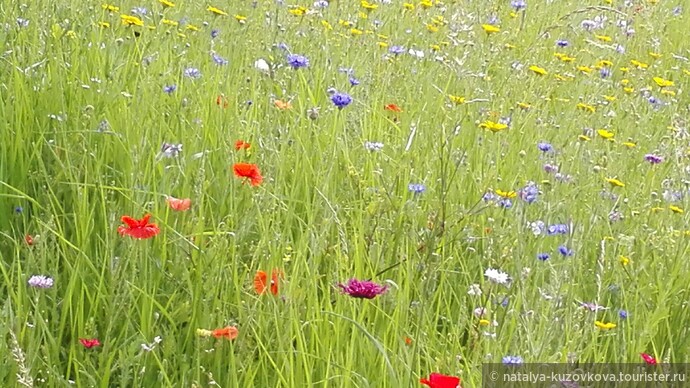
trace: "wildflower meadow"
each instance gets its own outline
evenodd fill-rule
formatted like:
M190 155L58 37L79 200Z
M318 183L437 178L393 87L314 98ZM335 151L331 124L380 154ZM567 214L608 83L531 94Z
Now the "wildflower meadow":
M616 362L651 367L690 361L688 262L690 179L690 101L684 89L690 85L689 6L674 0L386 0L254 1L124 0L116 3L34 0L0 5L0 302L0 387L480 387L483 364Z

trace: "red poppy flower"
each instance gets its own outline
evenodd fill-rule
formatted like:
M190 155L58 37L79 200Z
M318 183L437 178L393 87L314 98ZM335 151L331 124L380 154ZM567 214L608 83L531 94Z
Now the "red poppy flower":
M244 140L237 140L235 143L235 149L238 151L242 149L248 150L251 146L251 144L243 141Z
M95 339L90 339L80 338L79 340L80 342L85 348L90 349L97 346L100 346L101 344L98 339L94 338Z
M283 276L282 272L280 270L274 269L271 274L271 280L269 285L268 281L268 277L266 272L260 270L256 272L254 279L254 287L256 292L260 295L265 293L268 287L272 295L277 295L279 291L279 278Z
M257 186L261 184L263 180L263 178L257 165L253 164L245 163L236 163L233 167L234 173L236 177L243 178L248 178L252 186Z
M128 235L133 238L140 239L146 239L151 238L158 234L161 231L155 223L149 223L150 214L146 214L140 221L127 216L122 216L120 220L126 224L118 227L118 233L122 236Z
M646 364L651 365L657 365L657 361L656 358L648 354L644 353L640 353L641 357L642 357Z
M410 346L411 344L412 346L413 340L409 337L405 337L404 340L406 345Z
M237 328L232 326L228 326L228 327L213 330L211 333L215 338L225 338L229 340L233 340L237 337L239 332Z
M420 383L424 384L432 388L456 388L460 387L460 378L452 376L449 376L437 373L431 373L428 379L420 379Z
M222 95L218 95L216 99L216 103L218 106L222 106L223 108L227 108L229 105L229 103L226 97L221 94Z
M384 106L384 109L390 111L397 113L403 112L402 111L402 109L398 106L395 104L389 104Z
M34 244L34 240L32 236L30 234L26 234L25 237L25 241L27 245L32 246Z
M187 198L183 199L180 199L172 197L168 197L167 196L166 201L170 209L176 211L184 211L188 210L191 206L191 199Z

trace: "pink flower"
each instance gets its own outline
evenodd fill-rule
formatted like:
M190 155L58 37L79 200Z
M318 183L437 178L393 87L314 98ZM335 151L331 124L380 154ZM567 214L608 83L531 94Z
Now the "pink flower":
M347 294L352 297L357 298L371 299L386 292L389 286L384 286L367 280L361 281L353 278L349 280L347 284L339 284L338 286L342 289L343 293Z
M644 360L646 364L651 365L656 365L657 363L657 362L656 358L648 354L644 353L640 353L641 356Z

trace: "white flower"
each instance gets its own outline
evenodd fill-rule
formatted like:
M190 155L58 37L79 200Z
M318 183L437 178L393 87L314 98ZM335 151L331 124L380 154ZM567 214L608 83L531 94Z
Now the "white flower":
M259 59L254 63L254 67L260 71L265 72L269 72L270 70L270 68L267 62L263 59Z
M478 318L483 318L486 312L486 309L483 307L478 307L474 309L473 314Z
M472 296L480 296L482 295L482 291L479 285L477 284L472 284L469 289L467 293Z
M488 279L490 281L497 284L506 284L509 280L509 276L505 273L500 271L500 270L490 268L486 270L484 274Z

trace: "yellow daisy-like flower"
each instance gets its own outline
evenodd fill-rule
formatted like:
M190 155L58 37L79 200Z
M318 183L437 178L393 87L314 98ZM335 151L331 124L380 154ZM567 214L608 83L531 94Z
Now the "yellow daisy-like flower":
M167 0L159 0L159 3L165 7L174 7L175 5L175 4Z
M187 30L194 31L200 31L199 27L195 26L196 25L188 24L190 25L186 25L185 29Z
M613 178L607 178L606 181L614 187L625 187L625 184L621 181L617 179Z
M620 67L619 69L622 73L626 73L629 72L629 68L627 67Z
M603 97L606 101L611 102L615 101L617 98L615 96L603 95Z
M130 26L134 25L139 26L143 26L144 24L142 20L135 16L126 15L122 14L124 15L119 15L121 16L122 24Z
M491 34L500 32L500 28L496 26L488 24L482 24L482 27L484 31L488 34Z
M677 93L671 90L666 89L662 89L661 92L662 95L668 95L672 97L675 97Z
M616 324L611 322L605 323L601 321L595 321L595 326L600 329L605 330L616 328L617 325Z
M685 211L681 208L674 205L670 205L669 208L671 211L677 214L683 214L684 212Z
M603 42L611 42L612 40L613 39L609 36L603 35L595 35L595 37L599 40Z
M626 266L630 263L630 259L628 257L624 256L621 255L619 258L619 262L622 266Z
M326 30L332 30L333 28L331 24L327 21L326 20L322 20L321 23Z
M634 148L638 145L636 143L628 141L629 142L623 142L622 144L627 147L630 148Z
M101 27L104 28L108 28L110 27L110 23L102 21L101 21L97 24Z
M382 48L386 48L390 45L386 42L380 42L382 41L378 42L378 46Z
M233 17L239 22L243 22L247 20L247 17L242 15L237 14Z
M591 138L585 135L579 135L578 138L579 140L584 141L590 141L591 139Z
M463 104L467 101L466 100L465 97L450 95L449 94L449 99L454 103L458 105Z
M228 14L227 12L223 11L220 9L212 6L208 6L207 9L207 11L219 16L227 16Z
M112 12L118 12L120 8L117 6L109 4L104 3L102 6L103 9Z
M178 26L179 23L176 21L168 19L162 19L161 22L163 24L171 26Z
M604 139L609 140L613 139L614 133L605 129L597 129L597 134L603 138Z
M665 87L674 86L674 82L660 77L654 77L653 80L659 87Z
M514 191L503 191L499 189L496 189L495 192L498 195L504 198L512 199L517 197L517 193Z
M358 36L363 34L364 33L360 30L356 28L352 28L350 31L350 34L354 36Z
M481 319L480 321L479 319L479 324L482 326L488 326L492 323L490 321L485 319Z
M600 68L605 67L609 67L613 66L613 62L609 60L599 60L601 61L597 62L596 67Z
M626 87L622 90L628 94L630 94L634 93L634 88L632 87Z
M548 73L545 69L535 65L533 65L529 67L529 71L530 70L536 74L541 75L547 75Z
M407 10L414 10L415 7L414 4L410 3L403 3L403 7Z
M594 70L587 66L577 66L577 70L587 74L589 74Z
M439 30L439 29L436 25L432 24L428 24L427 23L426 28L429 32L438 32Z
M422 0L419 5L424 8L427 9L433 7L433 4L431 0Z
M631 65L632 65L639 69L644 69L648 68L648 64L638 61L633 59L633 60L630 61Z
M662 57L662 54L654 52L649 52L648 55L655 59L658 59Z
M486 121L478 125L482 128L488 129L495 133L506 129L509 127L505 124L491 121Z
M373 10L378 8L378 5L376 4L369 3L368 1L364 0L361 1L361 6L366 9L369 10Z
M576 107L579 109L587 111L591 113L593 113L597 110L596 109L594 106L582 103L578 103Z
M518 102L517 105L520 108L524 110L527 110L531 108L531 105L527 103L523 102Z

